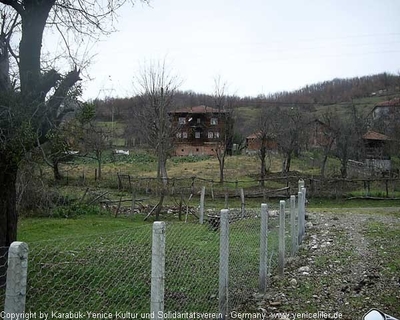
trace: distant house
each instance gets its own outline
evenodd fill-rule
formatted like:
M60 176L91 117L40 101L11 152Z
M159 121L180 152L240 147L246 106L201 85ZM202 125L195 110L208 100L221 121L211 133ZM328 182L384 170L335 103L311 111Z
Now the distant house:
M383 118L386 120L393 120L396 115L396 113L398 117L400 110L400 98L396 98L391 100L381 102L376 105L373 109L371 113L372 117L372 120L376 121L377 120Z
M319 119L315 119L309 123L309 132L308 147L315 148L322 148L329 145L332 141L333 137L333 135L331 131L332 129L326 124L320 120Z
M227 111L200 105L201 106L189 107L169 112L172 122L172 124L176 130L174 143L175 155L179 156L198 155L215 155L217 148L225 147L224 146L225 133L231 119L229 111Z
M364 144L365 152L365 162L367 166L371 168L378 169L381 171L390 171L391 167L391 162L388 150L390 146L391 139L387 136L383 134L371 130L362 136Z
M254 154L258 152L261 148L262 145L261 132L256 132L246 137L246 154ZM278 145L276 141L276 140L271 137L268 137L265 142L265 147L266 145L267 150L271 150L275 151L278 149Z

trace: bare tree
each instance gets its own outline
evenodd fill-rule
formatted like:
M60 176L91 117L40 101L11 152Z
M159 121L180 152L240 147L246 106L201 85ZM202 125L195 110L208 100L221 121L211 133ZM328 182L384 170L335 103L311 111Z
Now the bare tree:
M110 149L110 144L111 130L104 127L98 126L94 123L90 123L90 125L85 128L84 133L82 139L82 150L87 158L91 158L97 161L97 178L100 179L102 178L102 169L103 155L106 150Z
M83 39L88 38L94 39L101 34L107 34L113 30L112 23L116 10L124 4L126 0L114 1L96 1L84 0L72 1L50 0L35 1L29 0L0 0L0 10L2 19L0 43L0 184L5 192L0 192L0 247L7 246L16 239L17 229L16 192L15 186L19 164L25 153L35 147L38 139L42 144L46 137L46 133L51 129L58 126L69 109L61 107L65 98L76 83L80 80L81 72L71 46L71 42L83 43ZM61 72L56 70L55 64L44 63L44 54L41 50L45 32L50 28L55 28L60 34L66 55L60 56L66 64L72 66L69 71ZM13 79L13 74L18 74L17 78ZM11 70L14 65L17 70ZM3 276L0 282L5 281ZM13 57L14 64L10 61ZM4 255L0 251L0 257ZM4 265L1 260L0 265Z
M158 159L157 178L160 180L162 187L161 197L155 213L158 220L165 193L165 187L168 182L168 176L166 167L167 161L173 150L173 140L177 129L171 125L168 113L173 106L174 96L181 82L178 77L169 70L166 65L166 60L159 62L154 62L144 66L136 82L139 98L139 102L136 112L136 124L143 138L154 151Z
M221 124L223 122L222 131L220 134L220 138L216 146L215 151L219 164L219 182L223 184L224 178L224 171L226 155L232 155L233 133L233 110L236 100L236 96L227 96L227 83L222 81L221 76L214 77L214 94L213 96L215 109L219 110L218 111L218 116Z
M265 182L266 173L267 173L266 159L269 154L270 150L268 144L274 141L276 130L276 117L275 119L276 112L276 108L270 106L266 106L260 110L260 115L258 121L256 136L259 142L259 149L257 154L260 160L260 177L261 185L264 186Z
M286 173L290 172L291 160L294 154L299 154L301 149L306 144L307 135L305 134L306 130L307 116L301 107L287 107L278 109L275 115L276 123L276 137L279 149L283 156L282 167L282 173Z
M339 131L339 125L340 121L339 117L337 113L329 110L322 115L322 122L320 128L322 134L322 138L319 142L321 148L322 146L323 154L323 158L321 164L321 172L320 170L321 177L325 177L326 168L326 164L328 159L328 157L331 152L340 133Z

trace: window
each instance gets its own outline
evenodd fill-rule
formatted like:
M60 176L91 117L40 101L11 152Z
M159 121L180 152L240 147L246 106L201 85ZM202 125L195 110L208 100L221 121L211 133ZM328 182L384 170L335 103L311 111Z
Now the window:
M182 135L183 138L186 139L187 139L188 135L187 136L187 132L183 132Z
M176 135L177 138L180 139L182 138L182 133L180 132L179 131Z
M201 119L199 118L197 118L197 124L200 124L201 123Z
M214 135L214 136L216 139L220 138L220 133L219 132L215 132Z
M200 132L196 131L198 132L195 132L195 138L198 139L200 138Z
M186 118L184 117L179 117L179 121L178 119L180 125L186 124Z
M213 136L213 132L208 132L208 138L211 139L212 139L214 135Z
M217 125L218 123L218 119L216 118L211 118L210 124L213 125Z

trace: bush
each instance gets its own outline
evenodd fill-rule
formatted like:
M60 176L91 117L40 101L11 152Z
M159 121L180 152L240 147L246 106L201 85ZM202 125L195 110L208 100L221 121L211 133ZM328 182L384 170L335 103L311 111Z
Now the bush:
M51 216L55 218L73 218L78 216L87 215L100 215L104 213L105 212L98 207L100 206L97 206L85 204L74 203L74 204L56 207L52 212Z

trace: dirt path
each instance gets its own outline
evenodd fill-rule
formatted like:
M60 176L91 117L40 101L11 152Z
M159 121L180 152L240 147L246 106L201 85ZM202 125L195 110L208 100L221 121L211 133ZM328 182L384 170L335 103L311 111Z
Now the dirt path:
M377 308L391 315L400 317L400 216L396 207L376 213L376 209L357 209L357 212L310 212L307 220L313 224L307 230L307 235L297 257L293 259L289 259L284 278L274 277L270 281L268 293L255 301L257 309L271 315L282 311L289 314L285 317L293 320L292 313L319 313L319 319L338 319L339 312L342 319L361 319L363 314L372 308Z

